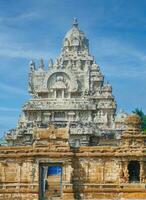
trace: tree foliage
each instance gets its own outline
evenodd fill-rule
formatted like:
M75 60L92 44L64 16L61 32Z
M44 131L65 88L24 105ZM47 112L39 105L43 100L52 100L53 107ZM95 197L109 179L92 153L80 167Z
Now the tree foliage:
M136 108L133 112L132 110L133 113L139 115L140 119L141 117L141 123L142 121L141 127L144 132L146 132L146 116L142 110L143 109Z

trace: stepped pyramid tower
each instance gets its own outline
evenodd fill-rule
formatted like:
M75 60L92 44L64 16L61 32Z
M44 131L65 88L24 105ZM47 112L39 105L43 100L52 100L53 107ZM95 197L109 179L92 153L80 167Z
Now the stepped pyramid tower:
M31 94L32 98L25 103L22 109L22 112L16 128L9 131L6 135L6 139L9 145L26 145L32 144L33 138L33 132L36 127L45 128L52 124L56 127L67 127L69 130L69 141L70 145L97 145L100 136L104 134L111 135L116 138L124 128L122 119L126 116L122 113L116 117L116 102L114 97L112 94L112 87L109 83L105 83L104 78L99 66L94 59L94 57L90 55L89 48L89 41L80 29L78 25L77 19L74 19L71 29L66 34L63 41L60 56L54 61L50 58L48 70L46 68L43 59L41 59L39 67L36 67L35 62L31 61L29 65L30 69L29 74L29 93Z

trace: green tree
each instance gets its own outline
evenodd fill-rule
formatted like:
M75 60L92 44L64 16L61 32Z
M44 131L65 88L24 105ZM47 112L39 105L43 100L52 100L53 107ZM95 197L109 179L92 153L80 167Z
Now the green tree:
M141 125L142 130L146 133L146 116L142 110L143 109L136 108L133 112L132 110L133 113L139 115L141 119L142 124Z

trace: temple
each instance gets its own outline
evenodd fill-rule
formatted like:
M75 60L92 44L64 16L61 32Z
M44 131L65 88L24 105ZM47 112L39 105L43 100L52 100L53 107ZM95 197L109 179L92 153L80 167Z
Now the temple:
M0 147L0 200L104 200L142 200L146 199L146 136L141 129L141 120L139 116L134 114L129 115L122 111L116 112L117 107L115 99L112 93L112 86L105 81L99 66L89 52L89 42L85 35L79 28L77 19L74 19L71 29L66 34L63 41L60 56L54 61L50 58L47 71L42 58L38 67L33 60L29 64L29 91L31 98L24 105L16 128L9 130L5 135L5 142Z
M30 66L29 77L29 92L33 98L25 103L22 109L22 113L16 128L9 131L6 137L9 145L13 145L32 144L33 139L32 135L34 127L47 127L52 124L56 127L69 127L69 142L71 146L78 145L88 146L89 145L99 145L101 136L108 135L108 137L119 138L123 129L124 131L123 120L126 114L122 113L116 117L116 102L112 92L112 86L108 83L104 81L104 77L100 69L93 56L90 55L89 48L89 42L84 33L79 29L77 19L74 19L71 29L66 34L64 38L60 56L54 61L50 58L48 66L48 70L47 71L42 58L38 67L36 67L35 62L31 61L29 65Z

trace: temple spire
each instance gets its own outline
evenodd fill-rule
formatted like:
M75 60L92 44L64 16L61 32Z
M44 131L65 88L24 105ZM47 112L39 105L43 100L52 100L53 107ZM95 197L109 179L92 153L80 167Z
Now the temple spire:
M84 32L81 31L78 27L78 23L77 18L74 18L73 20L72 27L66 34L63 42L63 46L62 51L64 52L68 52L66 51L71 52L71 51L73 52L77 51L84 52L88 53L89 49L89 44L88 40L85 35Z

